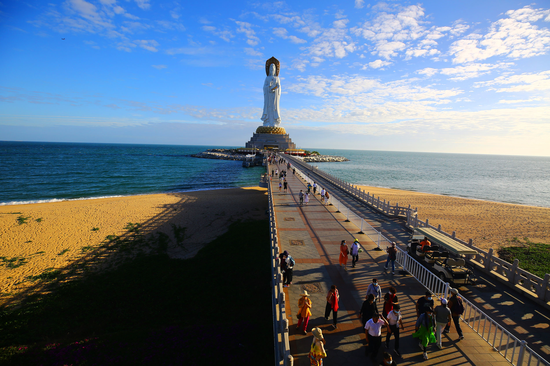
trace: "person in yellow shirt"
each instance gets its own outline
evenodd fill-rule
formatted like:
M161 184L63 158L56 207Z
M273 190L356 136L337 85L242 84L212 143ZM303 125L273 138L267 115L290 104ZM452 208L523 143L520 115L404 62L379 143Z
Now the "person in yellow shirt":
M312 332L314 336L310 349L309 356L311 366L323 366L323 358L327 358L327 354L324 347L325 341L320 328L312 328Z
M299 306L298 315L299 320L297 326L297 330L301 330L300 329L303 322L303 334L307 334L307 328L310 316L311 316L311 309L312 303L306 290L304 290L298 302L298 308Z

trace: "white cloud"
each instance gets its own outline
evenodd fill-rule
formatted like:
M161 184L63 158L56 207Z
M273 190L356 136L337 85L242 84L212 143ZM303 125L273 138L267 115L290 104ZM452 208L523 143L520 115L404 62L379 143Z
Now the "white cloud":
M147 50L152 52L156 52L158 51L157 46L158 48L159 44L157 41L153 40L135 40L134 43L140 47Z
M203 27L202 25L202 30L211 33L216 36L227 42L229 42L234 36L230 31L226 30L220 30L217 28L213 26L208 25L204 25Z
M258 51L253 49L254 48L245 48L244 50L247 55L251 56L255 56L262 57L263 55L262 53Z
M355 0L355 8L360 9L364 7L364 0Z
M374 69L383 68L381 67L387 66L391 64L392 63L387 61L383 61L379 59L378 60L368 63L369 67L373 68Z
M299 78L297 82L286 87L286 89L292 92L320 97L326 100L325 104L329 104L339 109L361 109L367 106L395 101L422 102L426 105L431 104L462 94L461 90L456 88L450 89L436 89L429 87L423 87L411 84L414 79L408 80L400 80L384 83L377 80L360 76L334 76L330 78L319 76L311 76L303 78Z
M427 68L420 70L416 71L416 73L430 77L438 73L445 75L450 76L449 80L456 81L461 81L472 78L476 78L483 75L488 74L493 70L496 69L502 70L507 68L513 64L509 63L488 64L482 63L471 63L466 65L449 68L436 69L432 68Z
M284 28L273 28L273 34L281 38L290 40L292 42L290 43L298 44L302 44L307 42L306 40L302 39L299 38L293 35L288 35L288 31Z
M157 69L160 70L167 68L167 66L165 65L151 65L152 67Z
M259 42L260 41L255 32L252 28L252 24L245 22L239 21L235 21L235 23L239 26L236 31L238 32L236 33L244 33L247 39L247 44L251 46L256 46Z
M439 71L438 69L432 68L426 68L424 69L423 69L416 71L416 73L430 77L438 73Z
M488 33L484 35L472 34L464 38L453 43L450 47L449 53L454 56L453 63L463 63L484 60L494 56L504 56L515 59L532 57L546 53L550 48L550 31L546 28L539 29L539 27L531 23L550 16L550 10L536 9L527 6L521 9L506 12L507 18L500 19L491 24Z
M490 81L478 82L473 85L477 88L482 87L490 87L498 85L506 85L517 84L513 86L501 88L494 87L490 89L499 92L532 92L550 90L550 70L537 73L525 73L517 75L505 76L500 76Z
M549 99L539 98L531 98L533 99L514 100L499 100L498 103L501 104L517 104L521 103L521 104L537 102L543 101L547 102L548 100Z
M150 7L149 0L135 0L137 5L143 10L148 10Z

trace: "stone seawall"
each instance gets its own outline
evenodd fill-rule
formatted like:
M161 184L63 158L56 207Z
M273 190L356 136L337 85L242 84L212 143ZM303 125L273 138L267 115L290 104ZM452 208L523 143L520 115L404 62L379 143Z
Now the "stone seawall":
M341 162L348 161L350 160L346 158L341 156L318 155L312 155L303 158L301 159L305 162L311 163L312 162L318 163L319 162Z
M191 157L211 159L228 160L242 161L246 160L246 155L237 153L235 150L225 149L210 149L203 152L196 154L192 154Z
M246 155L238 153L236 150L228 149L210 149L196 154L192 154L191 157L211 159L230 160L242 161L246 160ZM349 159L340 156L318 155L312 155L305 157L297 157L308 163L313 162L315 163L320 162L338 162L349 161Z

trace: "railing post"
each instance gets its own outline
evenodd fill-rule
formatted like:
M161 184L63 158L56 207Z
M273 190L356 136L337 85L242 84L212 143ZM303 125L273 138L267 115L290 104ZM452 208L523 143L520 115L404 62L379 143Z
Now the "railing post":
M375 250L380 251L382 250L380 246L381 238L381 232L378 232L377 247L376 249L375 247Z
M493 259L493 248L490 248L486 256L485 264L485 268L487 272L491 272Z
M520 343L520 349L519 351L517 364L518 366L522 366L525 352L525 350L527 343L524 339Z
M361 223L360 232L357 234L364 234L363 229L364 219L361 218Z
M550 274L545 274L544 280L539 288L538 295L539 299L546 303L547 301L548 290L547 290L549 282L550 282Z
M510 272L508 277L512 284L513 285L517 284L516 283L516 278L520 277L519 276L518 274L519 260L516 258L513 263L511 269L510 267Z

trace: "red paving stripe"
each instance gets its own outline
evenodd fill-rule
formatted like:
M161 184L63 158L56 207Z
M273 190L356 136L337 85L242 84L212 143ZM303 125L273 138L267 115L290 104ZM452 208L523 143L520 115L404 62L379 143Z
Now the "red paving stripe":
M321 259L317 258L303 258L299 259L295 258L295 262L298 263L323 263L325 262Z

